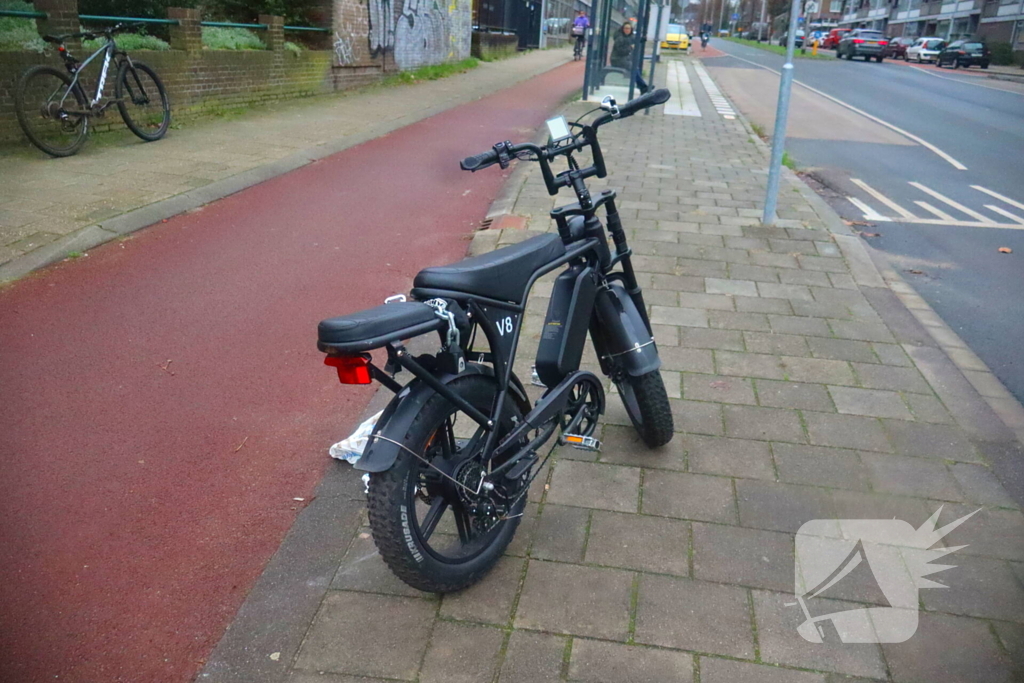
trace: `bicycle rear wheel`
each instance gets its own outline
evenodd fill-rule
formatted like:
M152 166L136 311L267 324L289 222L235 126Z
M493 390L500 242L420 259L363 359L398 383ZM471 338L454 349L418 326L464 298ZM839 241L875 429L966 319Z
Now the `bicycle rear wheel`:
M45 153L55 157L66 157L77 153L85 141L88 131L87 101L79 86L70 87L73 80L65 73L51 66L35 66L26 71L19 80L15 95L16 114L19 124L29 141Z
M146 141L154 141L164 137L170 122L170 107L165 88L156 73L148 66L139 62L130 63L124 60L119 67L116 82L115 95L120 113L125 123L134 134Z

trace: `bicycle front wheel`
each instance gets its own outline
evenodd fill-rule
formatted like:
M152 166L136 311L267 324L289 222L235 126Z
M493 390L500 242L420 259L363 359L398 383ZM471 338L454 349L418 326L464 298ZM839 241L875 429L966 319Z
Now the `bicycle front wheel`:
M124 60L119 67L116 82L115 95L120 113L127 127L136 135L146 141L156 141L164 136L170 124L170 107L165 88L156 73L148 66L139 62L130 63Z
M55 157L66 157L77 153L85 141L88 131L87 101L79 86L71 87L71 78L63 72L51 66L36 66L26 71L19 80L15 95L16 114L19 124L30 142L44 152Z

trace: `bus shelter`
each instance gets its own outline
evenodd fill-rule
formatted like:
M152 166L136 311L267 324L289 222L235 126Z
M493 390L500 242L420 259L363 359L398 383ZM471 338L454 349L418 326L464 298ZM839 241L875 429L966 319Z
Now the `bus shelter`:
M646 81L656 41L651 41L651 48L647 51L647 40L648 26L651 22L651 0L592 0L590 19L591 27L588 34L583 96L583 100L600 102L605 96L612 95L620 104L641 94L635 77L642 73ZM632 26L632 32L628 37L622 27L628 23Z

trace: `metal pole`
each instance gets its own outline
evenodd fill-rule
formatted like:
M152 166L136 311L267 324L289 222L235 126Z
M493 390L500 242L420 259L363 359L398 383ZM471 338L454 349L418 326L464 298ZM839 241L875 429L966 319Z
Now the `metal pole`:
M726 0L722 0L719 21L715 29L714 35L717 37L720 35L720 31L724 20L724 16L726 4Z
M635 40L632 63L632 70L629 76L629 87L628 96L629 100L634 99L636 75L641 70L643 62L643 55L645 48L645 40L646 28L645 23L649 14L650 0L641 0L638 10L637 22L641 26L634 26L634 32Z
M762 0L761 9L761 14L759 23L758 36L758 42L761 42L763 39L763 35L764 25L766 21L766 4L767 0Z
M545 49L547 45L545 28L546 22L546 0L541 0L540 11L540 23L538 43L540 49Z
M652 59L651 68L649 76L649 84L652 89L655 83L655 70L659 57L661 37L660 33L662 16L664 5L659 2L656 23L655 34L654 38L655 40L652 52ZM650 114L650 106L644 110L645 116Z
M777 219L776 212L782 161L785 144L786 127L794 68L793 64L795 45L795 39L801 0L792 0L787 35L786 63L783 65L772 142L767 189L762 223L766 225L774 224Z

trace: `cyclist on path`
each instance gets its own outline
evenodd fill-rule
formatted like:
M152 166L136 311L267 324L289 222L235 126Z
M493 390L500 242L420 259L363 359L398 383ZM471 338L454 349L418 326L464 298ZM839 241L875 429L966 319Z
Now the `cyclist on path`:
M574 49L574 55L582 55L584 48L586 31L590 26L590 21L586 14L585 10L578 10L572 26L572 34L576 39L576 43Z

